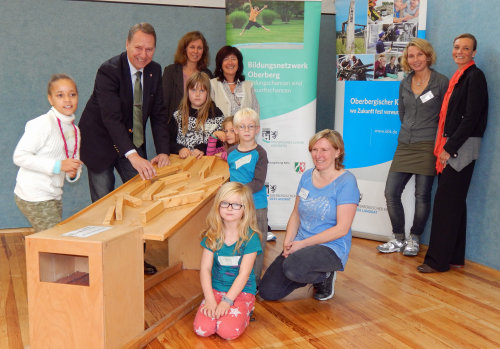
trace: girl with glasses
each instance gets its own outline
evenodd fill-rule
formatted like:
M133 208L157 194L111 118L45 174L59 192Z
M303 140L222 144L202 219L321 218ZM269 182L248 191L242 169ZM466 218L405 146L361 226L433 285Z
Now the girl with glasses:
M199 308L194 321L194 330L199 336L208 337L214 333L227 340L235 339L243 333L250 320L250 314L253 310L255 302L256 284L253 268L257 255L262 253L260 242L260 233L257 229L256 215L251 192L249 188L239 182L230 182L223 185L218 192L214 200L214 204L207 217L208 229L204 232L201 244L203 248L200 271L200 280L204 295L204 299Z

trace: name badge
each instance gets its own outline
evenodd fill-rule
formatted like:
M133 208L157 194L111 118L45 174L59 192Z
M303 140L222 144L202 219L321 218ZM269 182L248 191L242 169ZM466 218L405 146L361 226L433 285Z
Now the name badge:
M241 256L218 256L218 260L221 265L224 266L238 266L239 258L240 260Z
M307 199L309 192L307 189L303 188L301 188L298 195L303 199Z
M433 98L434 98L434 96L431 91L428 91L428 92L421 96L420 97L420 98L423 104L424 103L425 103Z
M247 164L251 162L252 156L253 155L249 154L239 159L235 162L236 169L240 168L242 166Z
M244 92L238 92L234 94L237 96L235 97L242 98L244 97Z

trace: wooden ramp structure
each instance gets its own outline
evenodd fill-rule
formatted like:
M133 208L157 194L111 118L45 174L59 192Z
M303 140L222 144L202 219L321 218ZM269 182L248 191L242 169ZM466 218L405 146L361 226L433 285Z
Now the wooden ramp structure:
M30 338L33 342L32 348L51 347L58 339L68 347L101 348L142 347L201 302L202 293L199 285L193 285L183 290L183 297L187 297L187 301L177 301L158 297L153 288L157 285L177 275L182 270L199 270L201 256L200 235L204 228L206 216L212 205L214 196L221 185L229 179L228 163L215 157L206 156L200 159L192 157L184 159L171 155L171 165L157 169L157 176L151 180L142 180L138 175L107 195L51 229L26 237L28 294L30 329ZM158 273L142 278L142 240L151 241L151 258L148 247L146 258L157 266ZM46 314L56 316L61 320L52 322L43 320ZM100 324L86 325L89 321L77 324L79 316ZM86 237L87 230L104 230ZM122 293L131 296L128 302L123 299ZM122 315L125 319L120 319L120 304L123 304ZM139 270L140 284L134 282ZM120 331L120 324L130 324ZM74 279L85 280L79 285ZM68 232L76 232L71 236L66 236ZM136 301L141 309L137 311ZM135 321L127 320L135 316ZM57 327L57 332L49 332Z

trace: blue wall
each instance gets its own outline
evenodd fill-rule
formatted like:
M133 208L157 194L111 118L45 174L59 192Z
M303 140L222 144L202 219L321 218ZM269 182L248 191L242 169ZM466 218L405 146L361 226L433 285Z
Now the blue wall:
M488 126L482 144L480 156L476 164L472 181L468 196L468 213L466 258L495 268L500 270L500 221L499 206L500 186L500 140L498 136L500 132L500 76L498 63L500 55L498 40L500 36L500 28L497 22L500 15L500 7L494 2L483 0L470 1L462 0L442 0L438 1L428 1L427 38L433 45L437 53L438 58L435 69L451 78L456 68L451 56L453 38L461 33L469 32L475 35L478 41L477 54L475 60L478 67L484 71L488 83L489 103ZM430 234L427 227L426 237Z
M157 31L158 41L155 60L163 66L171 63L178 39L187 31L200 30L205 34L211 48L212 66L216 50L225 44L225 10L167 6L100 3L80 1L48 0L0 0L0 21L2 25L0 53L2 68L0 75L0 119L2 123L0 142L0 151L6 158L0 169L0 210L1 214L0 229L29 226L15 206L12 193L17 169L10 158L27 121L47 111L49 106L46 97L46 83L53 72L67 72L75 78L80 92L80 105L76 115L80 115L92 89L96 70L102 62L124 50L127 31L132 24L143 21L151 22ZM489 122L468 198L469 208L467 258L500 269L500 218L498 200L500 192L500 154L499 121L500 82L497 62L500 55L497 40L500 30L495 23L500 16L500 7L487 0L442 0L428 2L427 36L437 51L438 59L435 69L450 77L456 68L451 58L452 39L460 33L468 31L476 35L479 42L477 64L487 75L490 98ZM335 76L335 15L322 15L321 28L318 85L317 128L333 127ZM64 217L71 215L90 203L87 180L85 175L77 184L66 184L64 198ZM428 226L423 239L428 240Z

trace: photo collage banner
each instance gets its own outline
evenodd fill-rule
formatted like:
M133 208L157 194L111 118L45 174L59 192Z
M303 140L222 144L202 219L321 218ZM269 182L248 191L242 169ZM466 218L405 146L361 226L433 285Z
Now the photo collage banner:
M401 56L406 45L414 38L425 38L427 0L336 0L336 63L337 68L335 128L343 134L346 150L345 165L357 178L362 197L352 228L362 236L383 239L393 233L387 211L384 194L385 182L396 147L400 124L398 112L399 85L405 74L401 67ZM407 227L411 226L414 208L413 196L414 190L414 179L408 183L403 197Z

